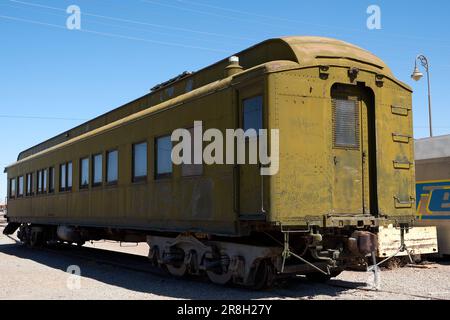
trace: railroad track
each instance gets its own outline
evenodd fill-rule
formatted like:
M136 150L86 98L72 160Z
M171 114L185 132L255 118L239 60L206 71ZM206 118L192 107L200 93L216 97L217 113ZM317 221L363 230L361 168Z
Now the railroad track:
M140 256L132 254L113 251L97 248L80 247L65 245L58 245L60 246L41 248L40 250L61 255L72 258L76 258L92 262L99 264L112 266L127 270L155 275L163 278L174 277L159 268L152 266L149 260L144 256ZM398 292L390 290L375 290L358 286L343 283L339 280L332 280L326 283L316 284L319 285L342 289L346 289L367 292L379 292L391 294L408 296L412 298L416 298L432 300L446 300L440 298L429 296L402 292ZM298 292L290 289L288 284L285 288L274 288L276 295L286 298L298 298ZM200 278L190 278L191 281L206 283L213 285L207 279ZM307 281L303 279L297 281Z
M106 249L85 247L77 247L73 245L61 244L56 246L44 247L37 249L48 253L60 255L70 258L75 258L102 265L107 265L131 271L145 273L166 278L173 277L161 269L153 266L147 258L148 257L133 254L107 250ZM366 292L379 292L391 294L408 296L412 298L416 298L432 300L446 300L440 298L429 296L402 292L398 292L390 290L376 290L355 285L338 280L330 280L329 282L316 285L343 289L354 290ZM273 289L277 296L284 298L298 298L298 292L291 289L289 284L281 287L276 287ZM188 279L191 281L206 283L214 285L206 279L199 277ZM301 281L302 285L307 282L302 277L293 281ZM8 237L19 245L20 241L14 237Z

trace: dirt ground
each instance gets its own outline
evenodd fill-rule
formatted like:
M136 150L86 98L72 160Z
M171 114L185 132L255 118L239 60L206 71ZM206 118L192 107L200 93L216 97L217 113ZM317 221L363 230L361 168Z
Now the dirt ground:
M162 273L148 272L150 267L146 258L148 248L146 244L121 244L113 242L95 242L82 248L70 247L54 249L30 249L20 244L15 237L10 237L0 234L0 299L155 299L161 300L172 299L216 299L220 300L239 299L291 299L322 300L337 299L342 300L367 299L371 300L388 299L410 300L415 299L443 299L450 300L450 263L443 261L419 267L407 267L381 271L379 291L373 290L368 284L373 283L373 274L366 272L345 271L337 278L325 284L312 283L301 277L283 283L274 288L263 291L255 291L239 288L217 286L204 280L192 279L177 279ZM4 230L0 222L0 233ZM81 272L80 277L72 273Z

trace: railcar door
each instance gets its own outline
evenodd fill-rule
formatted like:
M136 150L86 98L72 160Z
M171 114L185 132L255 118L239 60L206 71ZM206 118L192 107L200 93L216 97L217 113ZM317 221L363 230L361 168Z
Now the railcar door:
M331 99L332 125L332 157L334 173L333 186L333 214L368 214L374 211L375 202L371 193L376 192L372 185L376 180L375 166L371 158L374 153L374 113L372 100L364 87L343 85L335 85L332 90Z
M262 216L263 211L262 204L262 178L260 174L260 170L258 152L259 129L263 129L263 110L264 100L263 95L257 91L251 90L246 90L244 95L241 91L240 100L240 118L241 128L246 132L245 145L245 164L239 164L239 213L242 219L249 216ZM250 159L256 160L256 163ZM251 133L252 129L255 132Z

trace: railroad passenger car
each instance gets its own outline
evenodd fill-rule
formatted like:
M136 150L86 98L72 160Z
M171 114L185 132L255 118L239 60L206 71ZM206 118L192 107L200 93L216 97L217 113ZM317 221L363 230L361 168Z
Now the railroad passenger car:
M9 186L8 225L4 232L13 233L18 227L20 240L33 246L57 240L81 244L91 239L106 239L149 242L149 259L178 277L186 274L207 275L213 282L223 284L231 282L248 286L260 287L271 283L276 277L301 274L322 281L337 275L346 267L361 263L367 255L378 250L377 234L380 226L391 226L396 233L395 239L400 248L404 233L414 225L415 182L412 134L411 89L395 77L387 65L368 51L338 40L314 37L288 37L268 40L194 73L186 72L175 78L154 87L149 94L27 150L20 154L17 161L6 168ZM215 128L223 132L227 129L279 129L279 172L271 176L260 175L261 164L173 164L170 156L172 131L181 127L195 132L194 121L202 121L203 130Z
M436 226L437 230L437 235L440 255L450 255L450 135L420 139L415 141L416 179L416 189L417 199L416 204L418 219L418 225L427 227Z

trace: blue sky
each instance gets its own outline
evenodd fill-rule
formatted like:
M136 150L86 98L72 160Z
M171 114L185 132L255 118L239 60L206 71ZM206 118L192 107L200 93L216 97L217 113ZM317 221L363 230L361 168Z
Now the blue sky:
M415 83L410 79L415 56L421 52L430 59L433 102L434 135L450 134L450 106L444 94L449 93L450 56L449 17L450 5L448 1L429 1L425 3L411 0L383 1L374 0L318 1L280 0L276 1L160 0L28 0L20 1L0 0L0 147L0 203L6 197L6 179L2 167L14 161L20 151L98 115L147 93L151 87L186 70L194 71L268 38L287 35L313 35L333 37L356 44L374 53L387 62L397 77L414 88L414 122L416 138L428 136L427 92L425 80ZM81 31L65 29L68 14L64 11L69 5L78 5L81 9ZM382 30L370 30L366 28L367 7L374 4L381 8Z

